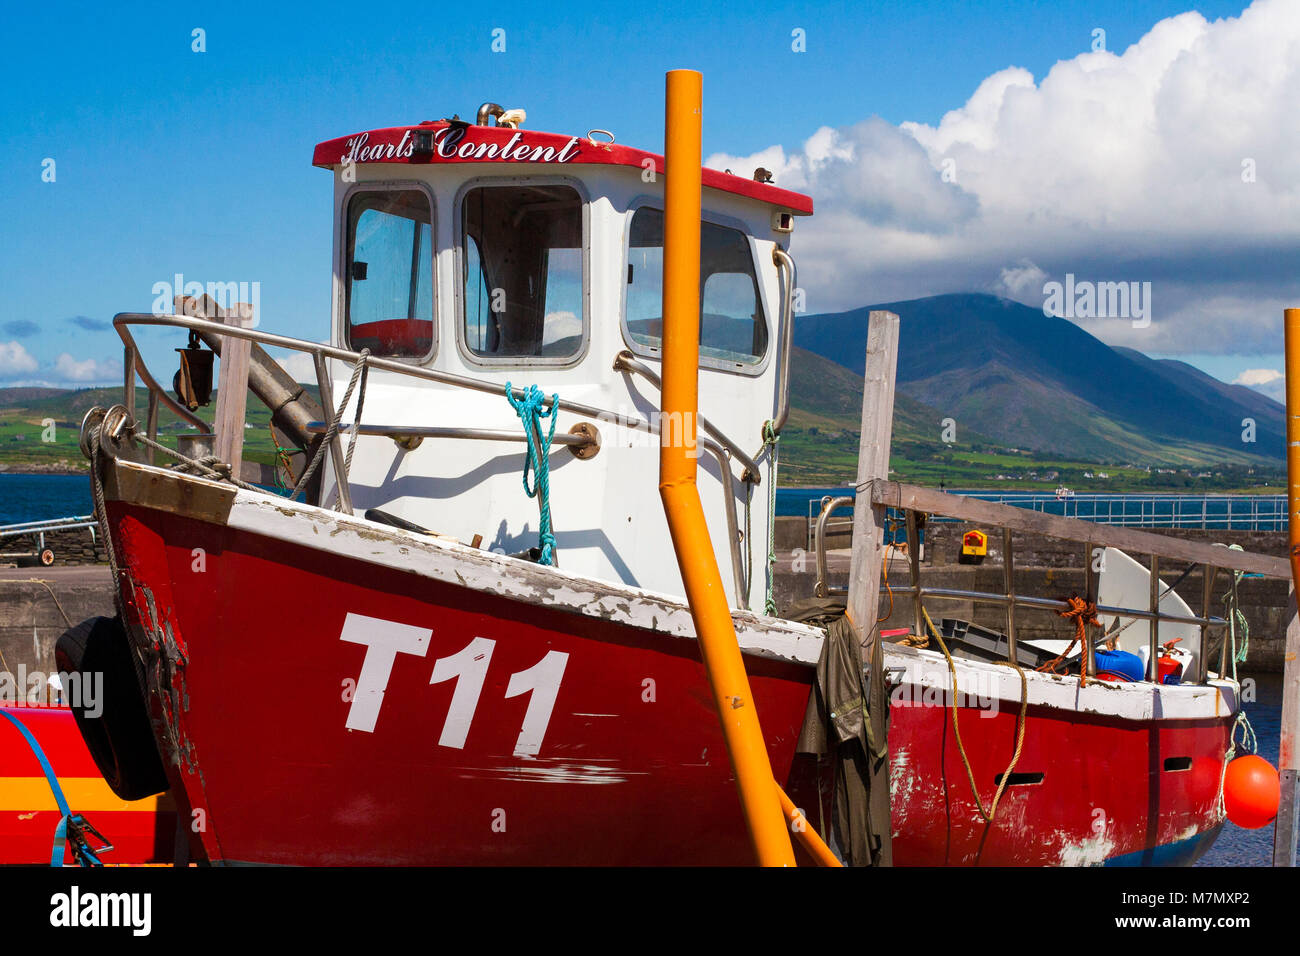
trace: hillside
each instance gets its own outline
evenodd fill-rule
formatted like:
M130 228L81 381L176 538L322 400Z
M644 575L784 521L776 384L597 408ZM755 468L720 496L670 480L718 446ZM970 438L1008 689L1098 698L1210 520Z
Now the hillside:
M1233 465L1211 458L1199 459L1194 467L1153 469L1132 463L1110 464L1087 456L1038 453L994 439L958 424L952 443L942 441L942 413L903 393L896 395L891 462L892 477L922 484L1005 489L1009 491L1052 490L1062 483L1082 491L1232 491L1277 489L1285 475L1280 463ZM781 485L835 486L851 483L856 475L863 379L843 366L796 346L792 353L792 411L781 442Z
M0 388L0 471L43 471L74 472L87 471L88 465L78 446L80 425L86 411L97 405L107 408L121 401L122 387L115 386L74 390L42 388ZM249 393L245 459L269 464L274 459L274 449L269 428L269 411ZM159 411L159 431L162 436L187 429L178 417L162 406ZM147 389L136 387L136 413L142 418L147 405ZM44 441L46 429L42 422L54 421L54 442ZM199 411L199 416L210 420L213 411L211 407Z
M868 311L883 308L901 315L898 390L959 424L1006 446L1096 462L1188 466L1208 463L1277 464L1284 452L1283 407L1255 391L1222 383L1183 363L1153 360L1133 350L1111 348L1071 322L1043 315L1042 311L989 295L962 294L875 305L841 313L798 317L793 331L796 344L859 374L863 368ZM1242 444L1242 418L1256 420L1256 443Z
M1052 391L1046 384L1016 371L1013 366L989 365L971 375L990 395L969 387L956 413L927 404L903 389L896 396L891 466L895 477L919 483L955 487L1003 487L1009 490L1052 489L1062 482L1083 491L1170 491L1254 489L1280 479L1280 462L1231 465L1222 448L1174 439L1159 441L1089 411L1085 402ZM863 384L861 376L843 364L796 346L792 354L792 411L781 442L781 485L838 485L851 482L856 474ZM120 387L69 390L34 388L0 389L0 471L84 471L87 466L76 445L80 421L88 407L114 405L120 398ZM1183 363L1155 361L1134 352L1124 359L1170 387L1190 381L1222 403L1236 403L1265 423L1275 412L1269 399L1254 392L1217 382ZM1018 416L1017 435L1029 428L1054 429L1069 426L1089 435L1076 452L1032 451L1022 441L1008 441L993 434L1001 417ZM274 456L264 408L258 400L250 400L246 458L268 464ZM1136 458L1116 463L1117 448L1150 450L1157 461L1184 455L1189 464L1160 472L1140 466ZM164 408L160 413L160 432L165 436L182 428L178 419ZM950 416L957 420L952 442L945 442L942 420ZM55 442L43 442L43 420L55 421ZM949 369L932 379L942 382L950 377L957 392L959 372ZM1000 409L995 395L1014 393L1015 401ZM136 407L142 413L146 405L146 390L137 388ZM994 422L992 429L977 429L972 423L984 417ZM859 344L851 341L844 352L858 352Z

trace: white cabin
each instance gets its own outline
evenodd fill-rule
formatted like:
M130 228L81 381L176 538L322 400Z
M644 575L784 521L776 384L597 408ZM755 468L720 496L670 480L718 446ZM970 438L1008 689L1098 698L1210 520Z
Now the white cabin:
M660 371L663 157L619 145L600 130L578 138L508 126L517 114L485 104L475 124L451 120L367 132L319 144L313 162L335 174L334 251L331 344L491 383L493 393L371 370L364 400L364 424L524 431L503 390L508 382L602 411L597 418L561 409L556 436L585 421L599 431L599 452L581 459L568 446L552 445L550 499L559 568L677 596L684 593L658 491L658 437L622 420L657 422L661 395L650 378L615 366L625 350L657 375ZM762 426L779 414L784 381L782 348L792 276L773 257L789 243L795 215L812 214L810 199L754 179L705 169L702 210L700 416L758 464L759 485L743 481L744 465L728 456L726 477L716 456L701 446L699 487L720 570L732 605L763 611L770 471ZM482 547L515 555L538 545L539 503L526 495L522 481L527 448L520 442L453 437L426 438L411 449L385 436L359 436L349 482L355 513L374 508L467 543L482 534ZM742 571L736 574L723 489L736 504L738 552ZM347 384L350 369L335 362L331 374L336 402ZM333 474L326 474L322 501L332 498ZM342 421L353 420L355 396Z

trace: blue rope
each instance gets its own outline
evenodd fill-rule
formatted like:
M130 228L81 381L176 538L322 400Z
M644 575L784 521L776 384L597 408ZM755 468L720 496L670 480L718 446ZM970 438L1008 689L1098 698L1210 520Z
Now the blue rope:
M55 832L50 866L55 867L62 867L67 837L68 825L73 816L50 763L33 734L17 717L4 708L0 708L0 715L8 719L23 736L40 764L52 791L61 816ZM93 865L101 865L98 857L87 847L83 851Z
M548 400L536 384L529 385L522 400L514 397L512 383L506 382L505 395L523 424L527 442L527 455L523 472L523 484L526 494L531 498L540 496L540 528L539 539L541 554L538 563L549 566L554 563L555 538L552 532L549 492L549 450L555 432L558 404L558 394L551 394L549 410L543 410ZM542 432L541 423L542 418L550 418L549 429L538 448L538 439ZM529 485L529 469L534 473L533 486Z

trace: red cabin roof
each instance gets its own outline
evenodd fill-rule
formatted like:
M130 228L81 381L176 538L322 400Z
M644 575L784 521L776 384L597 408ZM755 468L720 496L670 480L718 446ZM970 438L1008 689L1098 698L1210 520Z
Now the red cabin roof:
M435 164L442 163L512 163L535 165L618 165L664 172L663 156L626 146L581 137L496 126L482 126L442 120L413 126L378 129L322 142L315 147L313 165L328 169L350 160L359 163ZM702 170L702 186L750 198L803 215L811 215L814 209L811 197L754 180L706 168Z

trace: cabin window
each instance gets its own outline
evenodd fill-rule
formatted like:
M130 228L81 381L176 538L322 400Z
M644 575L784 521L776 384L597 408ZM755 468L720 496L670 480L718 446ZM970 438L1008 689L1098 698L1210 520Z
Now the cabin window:
M432 354L434 337L433 314L433 260L432 209L428 195L419 189L358 191L350 201L348 209L347 270L346 276L348 345L354 350L369 348L373 354L388 357L424 358Z
M701 224L701 290L700 352L702 363L729 366L759 364L767 351L768 337L750 245L744 232L704 220ZM626 323L631 342L656 351L662 348L663 211L641 206L632 217L626 271Z
M584 269L582 200L575 188L565 185L484 185L467 190L462 201L463 342L470 355L485 359L521 359L567 361L580 353L584 344Z

